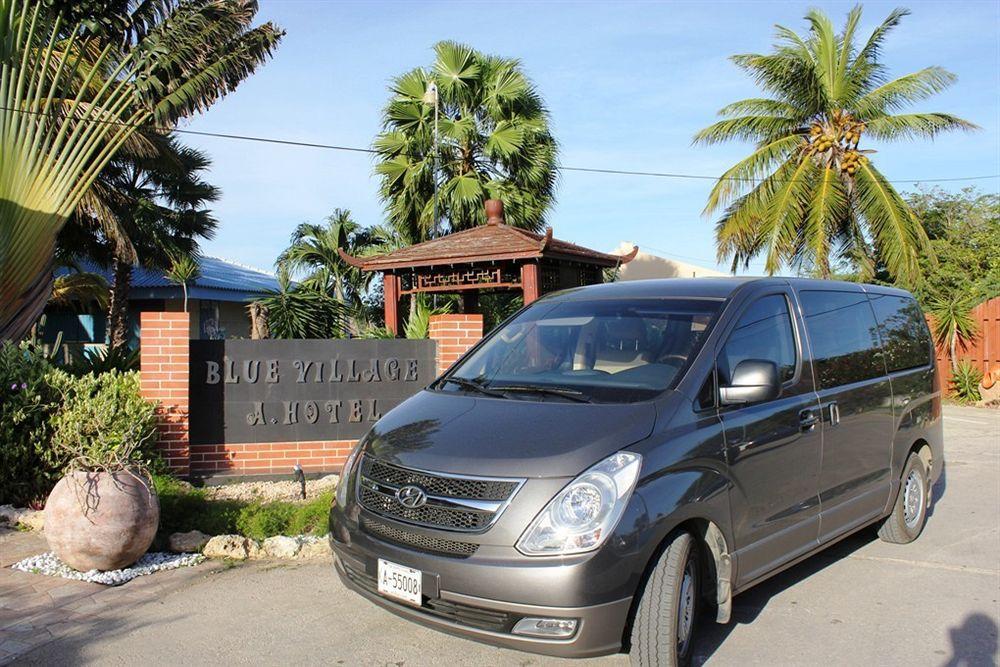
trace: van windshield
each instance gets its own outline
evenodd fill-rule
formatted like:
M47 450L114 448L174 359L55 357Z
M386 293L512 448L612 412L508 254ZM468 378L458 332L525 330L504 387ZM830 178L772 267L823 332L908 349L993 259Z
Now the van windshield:
M591 402L629 402L646 400L675 385L688 363L698 353L722 301L666 298L629 300L543 301L528 309L496 331L471 355L434 387L443 391L474 392L524 400L571 400Z

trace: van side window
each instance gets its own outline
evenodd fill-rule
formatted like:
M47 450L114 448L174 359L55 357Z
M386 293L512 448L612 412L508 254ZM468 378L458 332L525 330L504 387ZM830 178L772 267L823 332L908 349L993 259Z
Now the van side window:
M795 339L786 297L776 294L763 297L752 303L742 315L735 328L731 333L718 359L719 380L721 384L729 384L733 371L739 362L749 359L772 361L777 364L782 383L794 378L797 358Z
M819 388L824 389L852 383L880 376L885 372L878 335L878 329L872 309L865 294L860 292L817 291L805 290L799 293L811 346Z
M930 334L925 317L915 299L888 295L870 294L870 298L880 329L888 371L892 372L929 365L931 360L931 343Z

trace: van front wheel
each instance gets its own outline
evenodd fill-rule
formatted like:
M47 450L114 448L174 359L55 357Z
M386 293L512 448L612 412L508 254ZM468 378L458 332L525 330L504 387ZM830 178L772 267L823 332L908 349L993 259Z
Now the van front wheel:
M878 531L879 537L884 541L897 544L904 544L914 541L920 534L926 522L930 495L928 474L924 462L917 453L912 453L904 467L897 499L891 514L885 519Z
M633 665L644 667L681 667L689 664L691 659L696 619L699 605L700 577L697 543L689 533L681 533L674 537L655 565L642 592L632 627L630 660Z

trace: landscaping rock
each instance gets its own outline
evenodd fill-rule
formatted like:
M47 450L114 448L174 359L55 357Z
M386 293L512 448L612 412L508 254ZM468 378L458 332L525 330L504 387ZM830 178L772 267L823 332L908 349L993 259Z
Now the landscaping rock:
M171 534L168 541L170 551L177 553L189 553L200 552L212 537L196 530L193 530L188 532Z
M304 539L299 552L298 557L302 559L332 558L332 551L328 537L317 537L313 536Z
M12 526L17 525L33 530L42 531L44 526L44 512L25 508L16 508L11 505L2 505L0 508L0 523L7 523Z
M284 536L274 536L264 540L263 545L263 550L267 556L272 558L287 559L295 558L299 553L302 546L302 542L299 538Z
M254 550L259 550L256 541L239 535L220 535L211 538L203 547L203 555L210 558L226 558L234 560L245 560L250 557L252 543Z

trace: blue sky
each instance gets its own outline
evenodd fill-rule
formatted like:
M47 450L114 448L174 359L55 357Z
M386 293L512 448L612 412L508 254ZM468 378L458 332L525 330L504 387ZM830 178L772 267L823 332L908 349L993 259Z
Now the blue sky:
M776 22L804 32L803 14L811 6L823 8L839 26L852 3L828 2L442 2L340 2L316 0L261 0L260 19L277 22L288 33L273 59L233 94L184 127L192 130L252 135L367 148L377 133L388 82L395 75L432 60L431 45L450 38L486 51L520 59L549 106L563 165L716 175L746 154L747 145L691 146L691 135L714 120L717 109L732 101L757 94L754 85L726 59L730 54L768 51ZM269 269L297 223L322 220L335 206L350 209L361 224L378 223L383 217L369 155L188 136L185 140L207 151L214 161L210 180L224 191L214 208L221 224L216 239L203 246L208 253ZM976 2L909 2L912 13L890 37L882 57L894 76L930 65L940 65L958 74L958 84L914 109L955 113L983 127L979 133L943 135L936 140L900 144L881 150L874 158L890 179L958 177L1000 173L1000 1ZM714 267L713 222L700 215L712 182L563 172L549 221L558 237L607 251L626 239L649 251ZM863 23L866 33L900 3L866 2ZM974 184L985 190L998 191L1000 180L940 184L950 190ZM749 272L761 273L760 261Z

